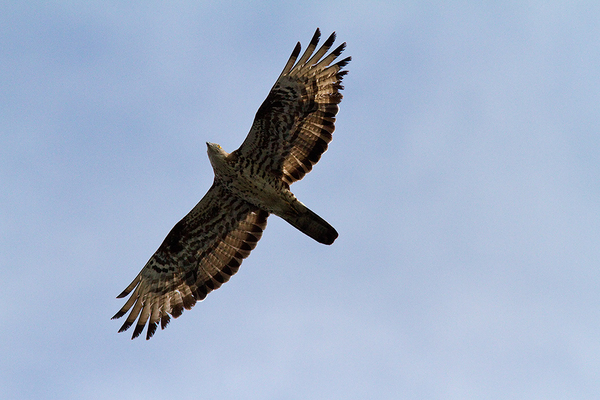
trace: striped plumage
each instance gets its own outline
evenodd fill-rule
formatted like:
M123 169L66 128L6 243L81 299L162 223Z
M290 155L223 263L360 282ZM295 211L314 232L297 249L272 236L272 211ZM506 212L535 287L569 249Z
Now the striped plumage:
M330 36L319 50L310 58L319 40L320 32L318 28L303 56L296 63L301 47L298 43L280 76L258 111L249 135L238 150L241 154L248 155L258 152L262 164L282 173L282 178L288 185L303 178L326 150L332 139L332 134L334 130L335 116L339 110L338 105L344 97L340 94L342 77L348 72L340 70L352 59L348 57L330 66L333 61L344 51L345 43L339 46L326 57L322 59L335 41L335 32Z
M318 28L307 49L299 60L300 46L298 42L284 69L257 113L250 132L240 148L228 154L217 145L208 144L208 153L215 172L215 179L213 185L199 203L172 229L163 242L138 275L118 297L131 296L113 319L129 314L119 333L136 324L132 338L139 337L147 323L147 340L155 333L159 323L164 330L171 317L177 317L224 283L237 271L243 259L247 257L260 239L270 213L280 216L297 228L321 243L331 244L337 236L335 229L296 199L289 189L290 184L303 178L326 150L332 138L335 119L341 99L341 81L346 72L341 69L350 61L350 57L331 64L344 51L345 43L326 55L335 40L334 32L314 54L320 35Z

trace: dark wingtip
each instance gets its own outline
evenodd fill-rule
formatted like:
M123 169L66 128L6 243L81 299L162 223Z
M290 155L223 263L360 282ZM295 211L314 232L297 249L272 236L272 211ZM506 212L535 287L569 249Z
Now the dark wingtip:
M132 323L127 321L121 326L121 327L118 332L119 333L121 333L125 331L131 327Z
M171 314L174 318L177 318L182 315L184 309L183 304L177 304L172 307Z
M352 59L351 57L348 57L342 60L335 64L338 65L340 69L347 65Z
M145 326L146 325L136 325L136 326L132 335L132 340L136 338L142 333Z
M336 38L337 37L336 32L333 32L324 43L323 46L325 47L329 47L335 42ZM344 44L345 46L345 43Z
M291 58L296 58L300 54L301 48L301 43L298 41L290 57Z
M117 312L111 319L112 320L118 319L122 317L122 316L126 314L125 313L125 312L121 310Z
M148 340L153 336L157 329L158 325L158 323L150 323L148 326L147 334L146 336L146 340Z
M316 45L319 41L321 34L320 29L318 28L316 28L316 30L310 42L310 44Z
M169 323L170 321L170 317L169 315L165 313L161 318L161 329L165 329Z
M346 42L344 42L334 50L332 52L335 56L336 57L337 57L345 50L346 46Z

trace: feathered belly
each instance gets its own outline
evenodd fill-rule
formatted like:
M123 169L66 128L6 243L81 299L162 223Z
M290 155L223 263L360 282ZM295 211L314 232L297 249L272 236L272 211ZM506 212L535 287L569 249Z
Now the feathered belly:
M272 179L266 179L269 177L255 176L246 176L241 174L222 181L225 187L234 195L263 210L280 216L285 214L294 213L293 203L297 201L295 197L284 185L281 181L277 182Z

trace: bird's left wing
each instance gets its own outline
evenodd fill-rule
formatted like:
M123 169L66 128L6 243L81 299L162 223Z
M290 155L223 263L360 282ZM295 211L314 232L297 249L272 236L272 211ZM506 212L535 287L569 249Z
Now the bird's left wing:
M331 141L338 107L343 97L340 92L343 88L341 82L347 72L341 69L352 59L349 57L332 64L343 51L345 47L343 43L327 55L336 38L334 32L315 53L321 32L317 29L308 47L299 59L300 43L297 44L280 76L256 114L252 127L246 139L236 152L243 157L251 158L255 165L278 175L288 185L303 178L319 160Z
M156 332L159 321L163 330L170 320L170 315L176 318L181 315L184 309L190 309L196 302L204 299L209 292L218 288L236 273L243 259L247 257L255 247L266 225L269 214L230 194L216 181L203 198L170 232L159 248L132 282L117 298L122 298L133 292L124 306L112 319L120 318L131 310L119 333L127 330L138 319L131 339L140 335L148 323L147 340Z

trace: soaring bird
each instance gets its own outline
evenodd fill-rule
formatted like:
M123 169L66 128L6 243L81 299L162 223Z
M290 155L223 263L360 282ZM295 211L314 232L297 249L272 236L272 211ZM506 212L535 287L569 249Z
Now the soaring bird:
M237 150L228 153L217 144L207 143L208 156L215 175L212 186L196 206L174 226L158 249L131 283L117 298L132 294L113 319L119 318L130 311L119 332L125 331L137 321L132 338L139 337L147 323L147 340L154 335L159 323L164 330L172 315L176 318L230 279L259 241L270 214L277 215L305 234L323 244L332 244L338 236L335 229L296 198L290 190L290 185L304 177L319 160L331 141L338 105L341 101L342 80L347 71L341 69L350 61L350 57L333 63L345 49L345 42L328 54L336 38L335 31L315 53L320 36L318 28L303 55L298 59L302 45L298 42L282 72L257 112L248 136Z

